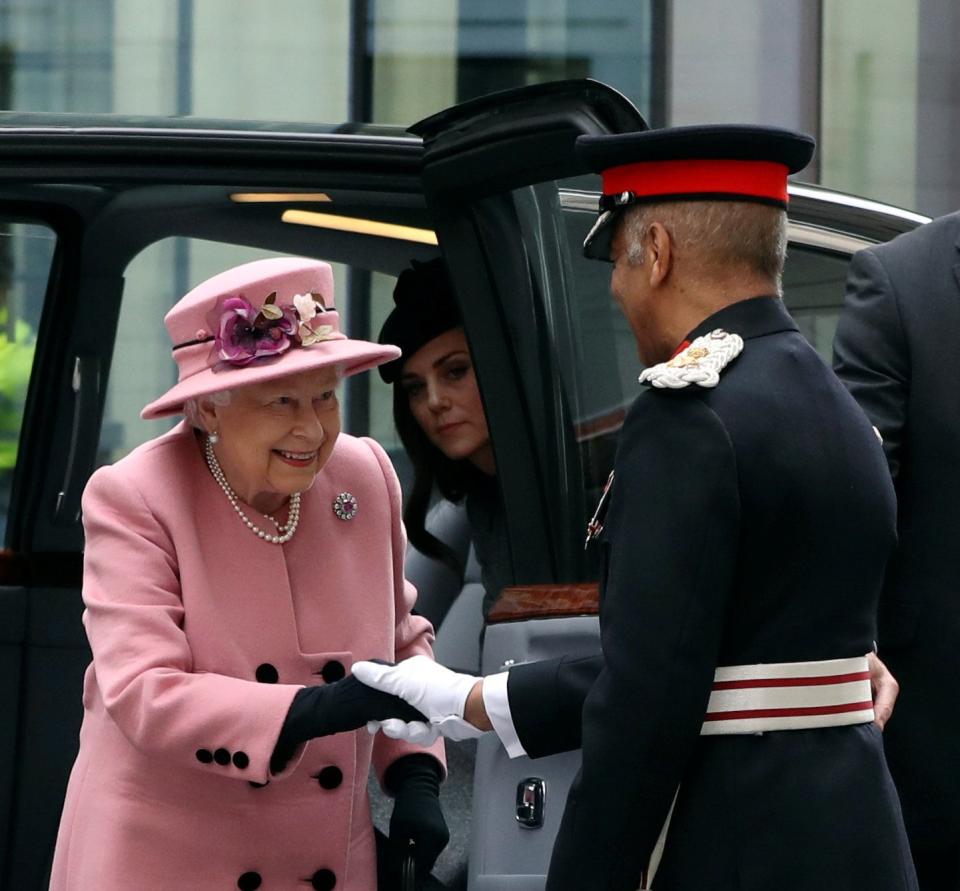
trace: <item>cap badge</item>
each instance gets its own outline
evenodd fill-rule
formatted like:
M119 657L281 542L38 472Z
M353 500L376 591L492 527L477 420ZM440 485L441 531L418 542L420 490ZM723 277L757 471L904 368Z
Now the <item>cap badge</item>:
M693 384L707 388L718 385L720 372L743 351L743 339L738 335L729 333L719 328L707 334L698 337L688 346L668 361L647 368L640 374L639 383L646 383L658 388L675 389L683 388Z
M354 495L348 492L342 492L334 498L333 509L338 518L345 521L352 520L356 515L358 511L358 502Z

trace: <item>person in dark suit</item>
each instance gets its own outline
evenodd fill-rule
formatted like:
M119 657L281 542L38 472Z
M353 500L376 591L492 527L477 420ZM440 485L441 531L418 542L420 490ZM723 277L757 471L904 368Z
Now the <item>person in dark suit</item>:
M407 699L448 736L492 725L511 754L543 755L581 744L584 764L570 791L549 867L547 891L633 891L637 888L678 889L914 889L916 885L897 795L888 771L871 701L869 660L885 563L896 542L894 493L876 435L848 392L802 336L779 298L784 252L787 175L804 167L814 151L810 137L767 127L709 126L580 139L577 148L592 168L603 172L602 213L584 244L587 256L613 261L611 290L630 324L647 368L621 431L612 484L589 532L601 555L601 661L564 659L518 666L480 682L413 658L394 666L355 664L355 678Z
M845 302L834 344L835 370L879 431L897 494L899 544L889 566L880 603L879 649L903 686L895 721L891 721L884 743L898 789L921 889L960 889L960 747L953 682L960 679L960 519L955 506L960 498L960 407L955 386L960 368L960 213L954 213L854 256L849 271Z

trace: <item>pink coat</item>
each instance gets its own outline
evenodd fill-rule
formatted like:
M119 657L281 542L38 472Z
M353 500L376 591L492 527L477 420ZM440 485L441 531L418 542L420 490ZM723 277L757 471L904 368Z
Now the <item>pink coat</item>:
M52 873L51 891L187 891L259 887L265 891L335 886L338 891L372 891L375 887L375 851L366 787L371 757L379 778L396 758L421 749L361 730L309 741L281 774L271 775L268 762L291 701L299 687L336 680L359 658L399 659L431 651L432 629L427 620L410 614L416 592L403 578L405 540L400 518L400 489L390 461L376 442L341 435L330 460L303 499L299 529L285 546L262 542L244 526L207 469L192 431L184 423L91 477L83 499L85 533L84 620L94 657L85 678L80 748L67 791ZM339 520L331 506L338 493L354 494L360 507L352 521ZM441 744L428 750L443 762Z

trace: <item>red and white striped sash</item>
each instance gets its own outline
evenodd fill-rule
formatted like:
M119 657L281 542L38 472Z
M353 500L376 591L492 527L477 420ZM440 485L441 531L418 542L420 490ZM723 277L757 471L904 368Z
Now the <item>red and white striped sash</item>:
M700 735L743 734L782 730L820 728L873 722L874 716L867 656L825 661L720 667L716 669L713 687Z
M823 728L873 722L874 714L867 656L822 661L718 667L715 672L714 682L700 735L754 734L774 731ZM642 879L639 891L650 888L663 853L673 809L672 804Z

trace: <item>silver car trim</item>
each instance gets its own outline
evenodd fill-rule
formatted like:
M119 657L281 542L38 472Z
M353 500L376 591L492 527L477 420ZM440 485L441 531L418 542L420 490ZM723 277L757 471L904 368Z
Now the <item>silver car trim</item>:
M919 224L929 222L930 217L887 204L819 188L789 183L788 188L791 196L807 198L892 217ZM596 213L598 209L599 193L579 190L560 189L561 206L565 209Z
M788 222L787 232L789 244L798 244L848 255L877 243L875 240L852 235L848 233L817 226L806 223Z
M560 194L561 208L575 211L597 213L599 209L599 193L596 192L561 189Z
M788 183L788 189L791 196L804 197L841 205L847 207L898 218L919 224L930 222L930 217L895 206L817 187L810 187L798 184Z

